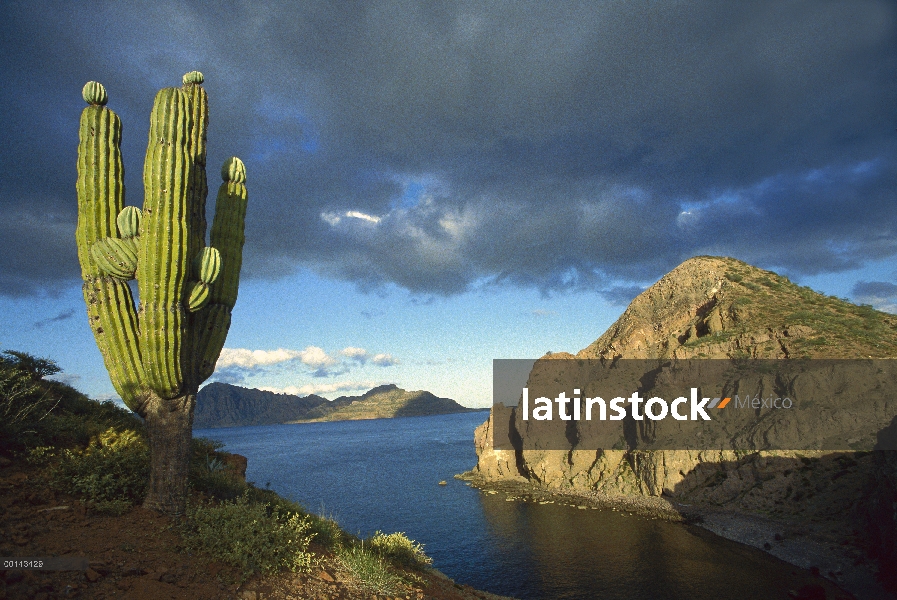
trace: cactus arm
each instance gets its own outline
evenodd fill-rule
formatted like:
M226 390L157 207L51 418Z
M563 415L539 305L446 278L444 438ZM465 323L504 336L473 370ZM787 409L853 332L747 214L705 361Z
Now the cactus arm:
M147 153L144 168L145 199L141 225L137 274L141 303L139 312L141 353L148 384L161 398L175 398L183 388L182 353L187 322L182 300L190 263L188 259L187 192L190 167L188 148L191 120L189 99L181 89L165 88L156 95L151 118Z
M216 201L216 211L210 235L211 246L217 248L221 256L220 274L212 287L210 302L218 304L222 304L232 309L236 303L242 259L242 249L245 239L244 233L247 198L245 167L240 159L234 157L227 160L222 169L222 182Z
M217 277L210 286L208 305L197 314L197 324L195 354L195 374L199 384L211 376L225 341L231 320L232 309L236 302L242 258L242 249L245 239L244 233L247 198L245 166L240 159L233 157L225 162L222 168L222 182L216 201L216 211L210 234L210 243L220 253L220 265Z
M116 234L115 219L124 206L124 171L120 149L121 133L121 121L115 113L104 106L106 95L105 91L97 82L88 82L82 95L93 100L101 99L103 104L90 104L81 114L79 133L77 193L78 197L78 223L76 234L78 253L83 278L96 277L103 274L90 255L90 247L97 241Z
M205 245L207 225L206 216L206 200L208 192L206 169L208 110L208 96L202 85L204 79L202 74L197 71L193 71L183 76L183 90L190 100L191 124L189 135L188 150L191 166L189 175L187 204L189 239L188 255L191 259L196 256Z
M124 172L120 149L121 123L117 115L106 107L106 91L100 83L90 82L84 87L83 96L90 105L82 112L80 124L77 170L78 223L76 233L76 242L84 281L83 292L88 314L88 320L113 385L126 404L133 409L144 392L144 377L137 338L138 326L131 290L126 282L107 276L94 258L92 250L98 242L116 236L116 217L122 210L124 199Z
M145 393L143 370L139 354L137 317L130 288L126 281L109 277L94 277L84 283L83 292L88 311L89 322L113 385L128 408L137 412L141 400Z

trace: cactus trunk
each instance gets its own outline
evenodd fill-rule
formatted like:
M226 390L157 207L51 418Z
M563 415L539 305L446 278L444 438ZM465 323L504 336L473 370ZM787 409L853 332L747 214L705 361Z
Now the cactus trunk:
M122 125L117 115L106 107L107 94L100 83L88 82L82 93L89 105L81 115L78 155L78 225L76 236L89 322L112 382L125 404L145 419L152 457L151 478L145 506L167 513L180 515L185 505L195 395L200 384L212 374L227 335L236 298L241 264L246 203L245 166L235 157L225 162L211 235L212 247L206 247L206 136L208 102L201 73L193 71L184 76L184 89L166 88L157 94L152 111L144 174L144 210L124 206L124 177L120 147ZM128 280L137 278L141 306L136 307Z
M144 506L162 513L177 515L183 514L186 501L192 432L193 411L195 404L195 394L191 393L171 399L163 399L153 393L146 403L144 415L151 456L150 480Z

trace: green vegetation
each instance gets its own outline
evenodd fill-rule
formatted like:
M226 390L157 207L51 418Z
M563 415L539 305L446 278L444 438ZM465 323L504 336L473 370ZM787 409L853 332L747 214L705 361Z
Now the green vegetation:
M86 449L63 449L59 461L51 471L50 479L53 489L80 497L88 502L98 512L110 514L123 514L144 496L149 472L149 449L142 433L135 430L119 430L112 428L93 438Z
M339 549L337 555L343 567L368 591L381 594L399 594L410 582L399 574L395 570L381 555L365 547L363 543L347 546Z
M245 493L233 501L188 504L187 519L181 533L188 550L201 551L213 558L240 568L244 580L256 573L272 573L284 570L293 571L308 570L314 563L314 557L307 549L313 536L308 518L295 512L284 510L276 505L251 501L249 493Z
M709 345L746 335L755 335L764 331L776 332L785 327L791 329L784 341L793 357L855 358L860 356L891 357L897 355L897 316L879 311L868 305L855 305L845 300L820 294L807 287L802 287L775 273L755 268L734 259L725 259L728 264L724 277L730 284L723 288L716 305L726 318L726 329L722 335L702 335L688 339L684 346L691 347Z
M245 166L236 156L225 160L210 236L210 246L206 247L206 143L208 119L208 100L199 71L184 74L182 88L165 88L157 92L150 117L149 138L144 167L144 210L124 205L124 172L120 145L122 128L120 117L105 106L109 98L101 83L88 82L81 93L88 106L81 114L77 166L78 222L76 240L89 323L114 387L126 405L146 421L146 434L152 441L150 476L145 504L160 511L179 516L185 509L191 448L190 431L197 387L212 374L228 331L239 285L247 198ZM128 281L136 280L141 304L137 309Z
M370 546L373 551L404 566L419 569L428 566L432 563L432 559L425 554L422 545L409 539L405 534L400 532L390 534L386 534L376 531L369 541Z
M237 568L243 581L255 574L307 570L323 561L336 560L357 582L359 586L372 593L400 593L419 580L414 572L426 569L432 560L424 554L422 546L401 533L385 534L378 532L365 541L344 532L333 519L307 512L302 506L235 476L220 442L204 438L192 438L189 479L192 496L177 529L186 549ZM15 420L0 420L0 454L15 456L42 470L40 476L52 490L79 498L92 513L123 516L144 498L149 477L150 459L145 425L130 412L110 402L97 403L65 384L43 379L43 375L60 372L55 362L21 353L4 352L0 366L0 409L20 416Z

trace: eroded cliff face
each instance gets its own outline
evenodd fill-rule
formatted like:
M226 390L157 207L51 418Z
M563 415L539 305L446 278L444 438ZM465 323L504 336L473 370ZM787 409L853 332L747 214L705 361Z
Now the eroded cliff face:
M633 300L621 317L595 342L576 354L557 353L542 358L618 359L695 358L897 358L897 317L821 295L777 275L729 258L699 257L686 261ZM897 481L897 459L890 453L786 451L750 453L727 451L664 450L660 451L580 450L573 445L561 450L530 450L518 443L513 450L495 450L492 443L493 420L514 418L502 410L477 429L475 442L479 461L473 473L489 480L525 480L551 488L596 491L612 495L666 496L684 503L698 503L814 519L855 512L861 489L875 506L871 509L883 523L882 546L893 545L897 528L897 498L884 497ZM512 426L518 436L527 436L526 426L518 419Z

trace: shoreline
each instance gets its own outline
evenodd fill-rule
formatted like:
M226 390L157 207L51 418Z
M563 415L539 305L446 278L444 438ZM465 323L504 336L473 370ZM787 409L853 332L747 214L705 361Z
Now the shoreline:
M523 480L490 480L469 471L454 476L484 493L503 494L511 501L565 504L569 506L608 510L700 528L724 539L756 548L778 559L823 578L859 599L884 599L897 597L887 592L877 580L873 564L863 550L831 535L822 528L803 523L798 524L772 519L761 515L717 508L712 506L681 504L663 497L635 496L614 496L598 492L565 488L548 488Z

